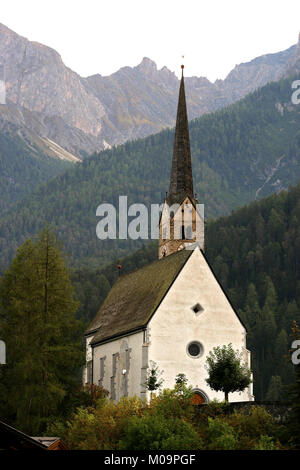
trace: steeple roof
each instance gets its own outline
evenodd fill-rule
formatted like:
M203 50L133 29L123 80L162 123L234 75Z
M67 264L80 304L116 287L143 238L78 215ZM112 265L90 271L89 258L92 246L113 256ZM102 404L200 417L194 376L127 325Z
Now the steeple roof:
M169 193L169 198L171 203L178 202L186 196L192 198L194 197L191 159L189 133L187 112L184 81L183 70L183 65L182 67L182 76L180 84L179 96L177 114L174 143L172 167L170 186Z

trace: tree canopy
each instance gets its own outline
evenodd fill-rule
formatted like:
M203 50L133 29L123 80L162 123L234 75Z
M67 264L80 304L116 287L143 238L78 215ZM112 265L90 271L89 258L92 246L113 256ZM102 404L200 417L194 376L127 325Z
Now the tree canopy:
M234 351L231 344L220 347L216 347L211 351L209 353L206 360L206 369L207 367L209 377L205 380L211 388L216 391L222 391L225 395L225 401L228 401L229 392L242 391L251 383L251 371L243 361L240 351Z
M81 346L82 326L75 316L78 305L74 298L74 294L65 262L54 234L47 226L35 240L28 240L19 248L10 268L6 272L0 283L0 330L7 347L7 364L3 370L0 382L0 412L11 422L26 432L33 434L42 431L50 417L55 416L60 405L77 382L78 369L84 359Z

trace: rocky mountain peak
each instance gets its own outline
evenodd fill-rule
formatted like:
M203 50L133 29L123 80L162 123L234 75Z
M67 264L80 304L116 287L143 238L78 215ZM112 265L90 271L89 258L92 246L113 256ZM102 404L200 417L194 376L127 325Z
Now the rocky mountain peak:
M142 72L146 74L155 72L157 71L157 67L156 63L149 58L148 57L144 57L141 62L136 68L137 69Z
M290 58L284 74L283 76L287 77L288 76L292 76L300 73L300 34L299 32L298 41L298 42L296 46L293 51L293 53Z

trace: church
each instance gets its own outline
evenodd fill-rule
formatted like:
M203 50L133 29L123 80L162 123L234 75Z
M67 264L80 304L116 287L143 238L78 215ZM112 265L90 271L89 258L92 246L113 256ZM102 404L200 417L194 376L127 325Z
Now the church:
M155 363L162 372L163 388L174 388L176 374L184 373L194 391L196 403L207 403L212 399L224 400L224 394L210 389L205 380L207 376L205 365L207 355L214 347L232 344L234 349L238 349L249 368L251 356L246 347L246 329L215 276L204 254L204 218L194 193L188 123L183 71L182 67L174 143L170 188L165 198L159 228L158 260L129 274L119 276L86 332L86 363L83 380L85 384L96 384L108 390L110 399L116 401L125 396L135 396L146 399L150 398L146 383L150 364ZM229 401L254 401L251 383L243 392L234 392L229 395ZM170 216L169 228L166 225L166 211ZM190 223L186 224L184 220L188 213Z

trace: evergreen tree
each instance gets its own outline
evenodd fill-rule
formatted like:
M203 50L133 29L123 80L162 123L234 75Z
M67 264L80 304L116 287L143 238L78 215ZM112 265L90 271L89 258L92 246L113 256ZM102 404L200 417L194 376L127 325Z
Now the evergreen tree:
M266 400L269 401L280 401L282 398L283 387L281 377L279 376L272 376L270 382L267 394L266 395Z
M1 416L27 433L34 434L42 431L49 418L56 415L60 404L75 384L75 374L82 362L83 356L80 343L82 331L81 324L74 318L77 307L65 262L54 234L46 227L39 235L35 241L28 240L19 249L12 263L0 283L0 328L7 347L7 365L1 381L0 410Z
M259 304L257 292L254 284L250 283L248 288L246 300L245 317L246 321L246 325L249 330L249 333L251 333L256 324L261 313L260 307ZM249 335L249 341L252 345L253 339L252 335Z
M293 381L293 370L292 365L290 359L288 355L289 349L289 339L286 330L282 329L278 335L275 343L274 354L274 371L276 371L276 374L280 376L284 384L287 384Z
M277 298L274 286L270 278L266 278L266 293L265 302L257 320L256 325L253 331L254 339L254 345L257 355L257 361L259 362L261 371L260 375L259 394L259 398L263 399L267 389L271 376L270 364L272 363L272 360L274 348L274 338L276 331L276 325L274 312L277 310Z
M164 380L161 377L164 371L160 371L158 366L154 361L150 361L150 366L148 370L146 383L145 383L147 390L149 390L151 394L162 386Z

